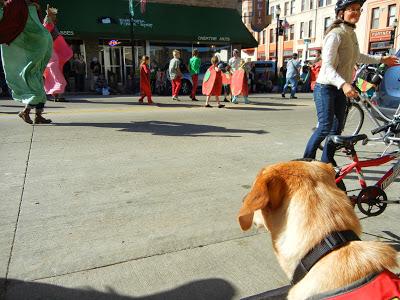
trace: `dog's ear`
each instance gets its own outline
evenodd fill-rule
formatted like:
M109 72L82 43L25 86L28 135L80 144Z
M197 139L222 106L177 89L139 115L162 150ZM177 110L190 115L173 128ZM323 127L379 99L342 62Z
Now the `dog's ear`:
M253 220L253 216L255 211L263 208L267 205L269 201L268 182L268 177L261 172L257 178L249 194L245 198L238 214L238 221L240 225L242 230L245 231L251 228Z

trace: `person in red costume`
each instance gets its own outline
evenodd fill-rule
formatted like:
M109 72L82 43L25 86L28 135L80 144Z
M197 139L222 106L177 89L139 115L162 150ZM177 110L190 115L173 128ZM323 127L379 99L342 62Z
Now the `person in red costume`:
M203 94L207 96L206 100L205 107L212 107L209 102L211 96L215 96L216 101L219 109L224 107L224 105L220 104L219 96L221 95L222 87L222 71L218 67L219 60L217 56L213 56L211 60L212 65L210 67L207 71L204 77L203 81L202 90Z
M143 99L147 96L148 103L149 105L153 104L152 97L150 79L150 72L151 72L149 67L150 59L148 56L143 56L141 60L140 69L140 90L141 96L139 100L139 103L143 103Z

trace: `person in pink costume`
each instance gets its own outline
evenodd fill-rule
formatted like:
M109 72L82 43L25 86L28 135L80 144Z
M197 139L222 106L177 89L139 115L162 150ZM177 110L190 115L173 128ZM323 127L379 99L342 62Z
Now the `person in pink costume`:
M64 64L72 58L73 52L63 37L59 32L56 26L57 9L47 6L47 14L44 20L44 27L49 31L52 36L53 40L53 49L52 56L46 68L44 73L45 83L45 88L46 94L54 96L54 101L65 101L64 98L59 97L59 95L64 93L67 83L64 77L63 70Z

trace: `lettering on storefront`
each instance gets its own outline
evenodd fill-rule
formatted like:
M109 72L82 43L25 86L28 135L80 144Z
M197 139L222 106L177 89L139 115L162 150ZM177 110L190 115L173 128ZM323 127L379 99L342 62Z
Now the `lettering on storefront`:
M69 31L67 30L65 31L62 30L60 31L61 35L66 36L73 36L75 35L74 31Z
M133 26L137 26L145 28L153 28L153 24L151 23L147 23L145 20L141 19L134 19L133 22ZM130 26L130 19L119 19L119 24L122 26Z
M370 34L370 42L374 42L385 41L390 40L391 32L391 30L382 30L380 31L372 31Z
M212 42L218 41L225 42L229 42L231 41L230 37L220 37L204 36L198 36L197 40L200 41L214 41Z

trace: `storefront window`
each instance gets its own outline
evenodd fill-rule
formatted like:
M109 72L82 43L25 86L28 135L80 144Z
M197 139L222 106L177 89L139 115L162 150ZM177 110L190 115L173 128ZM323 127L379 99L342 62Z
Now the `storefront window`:
M204 63L209 63L213 55L218 52L221 53L223 60L226 60L230 51L230 45L219 45L191 44L184 44L162 43L150 43L150 55L152 66L161 70L168 70L169 62L172 58L172 52L175 48L181 52L181 58L186 67L192 55L192 50L195 48L199 50L199 56L203 64Z

